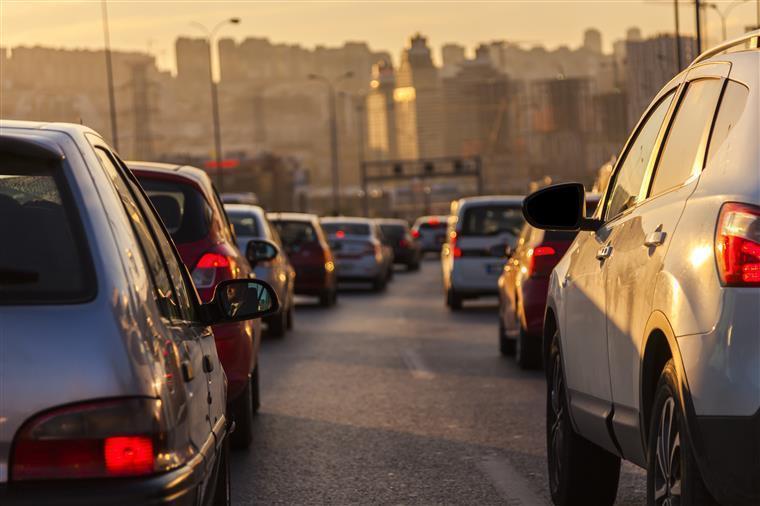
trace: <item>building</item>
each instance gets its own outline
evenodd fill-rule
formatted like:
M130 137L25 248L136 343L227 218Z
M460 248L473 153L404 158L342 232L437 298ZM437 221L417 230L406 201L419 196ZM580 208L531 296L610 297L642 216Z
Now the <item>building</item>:
M389 61L381 60L373 66L371 86L366 98L366 114L367 130L365 159L370 160L397 159L398 155L394 91L396 84L394 69Z
M210 73L209 62L209 46L207 40L203 38L195 38L179 37L175 43L177 74L177 79L184 83L185 86L193 86L208 85Z

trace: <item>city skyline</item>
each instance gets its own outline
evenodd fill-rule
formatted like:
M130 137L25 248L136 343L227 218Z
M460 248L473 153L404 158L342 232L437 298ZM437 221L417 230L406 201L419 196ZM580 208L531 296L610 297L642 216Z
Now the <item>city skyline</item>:
M388 51L398 66L400 50L409 33L424 32L435 50L432 58L436 64L441 65L440 47L451 42L466 47L468 57L472 56L477 45L488 40L504 40L522 43L527 47L541 45L549 49L565 46L574 48L582 45L582 31L587 28L598 28L602 34L602 48L610 53L614 41L623 38L628 27L639 26L644 37L673 31L672 11L654 2L624 1L528 2L516 1L494 2L473 2L478 9L463 9L462 3L421 1L400 3L394 1L344 2L333 0L316 2L150 2L153 16L148 20L136 5L147 2L108 2L112 46L114 50L147 52L155 56L158 68L176 73L174 41L177 37L200 37L202 32L189 25L193 21L214 22L233 15L242 17L241 25L226 27L218 36L239 41L251 37L266 38L277 44L295 44L311 49L319 46L339 47L350 41L366 42L373 51ZM19 46L40 46L73 49L101 49L103 44L100 2L68 2L61 4L40 1L22 2L7 0L0 9L0 46L7 48ZM728 22L728 36L737 35L754 17L753 2L737 6ZM718 17L711 12L707 19L708 44L716 44L720 29ZM684 35L693 33L693 12L686 4L681 9L681 28ZM548 20L537 23L550 7L553 13ZM556 27L551 19L563 20ZM473 23L477 23L478 30L472 30Z

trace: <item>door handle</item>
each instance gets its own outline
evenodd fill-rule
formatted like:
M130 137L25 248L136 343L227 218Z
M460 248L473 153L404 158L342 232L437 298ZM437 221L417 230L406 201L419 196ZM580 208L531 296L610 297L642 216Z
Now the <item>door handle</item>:
M183 378L185 382L189 382L193 380L194 376L192 365L189 361L183 361L181 364L181 369Z
M605 246L599 249L596 254L596 258L599 260L604 260L608 258L609 258L612 253L613 248L609 245L605 245Z
M662 231L654 231L647 235L643 244L648 247L656 247L662 245L664 242L666 237L666 233Z
M204 355L202 360L203 368L204 372L209 373L213 371L214 369L214 364L210 356L211 355Z

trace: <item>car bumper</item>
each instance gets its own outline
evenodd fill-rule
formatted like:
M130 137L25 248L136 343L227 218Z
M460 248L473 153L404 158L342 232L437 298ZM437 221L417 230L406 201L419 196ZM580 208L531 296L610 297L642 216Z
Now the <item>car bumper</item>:
M36 506L50 504L61 506L98 506L106 504L110 506L163 505L189 506L198 504L201 487L205 477L205 466L203 458L198 456L193 462L166 473L147 477L102 479L14 482L0 485L0 503L4 506Z
M381 276L383 272L383 267L381 263L377 262L374 257L365 257L358 259L352 259L338 258L336 266L337 276L339 280L373 280Z
M334 282L333 277L328 273L323 264L313 266L300 266L296 267L296 274L294 288L295 294L308 295L317 295L330 287Z
M458 295L463 296L496 295L498 292L498 278L503 270L504 260L476 257L478 258L458 258L454 260L451 275L451 286Z
M418 250L408 249L399 249L394 251L394 264L400 264L407 265L414 264L419 261L420 252Z
M254 327L250 321L230 324L217 325L213 327L217 352L228 381L228 404L241 394L246 386L255 363L253 355L254 331Z

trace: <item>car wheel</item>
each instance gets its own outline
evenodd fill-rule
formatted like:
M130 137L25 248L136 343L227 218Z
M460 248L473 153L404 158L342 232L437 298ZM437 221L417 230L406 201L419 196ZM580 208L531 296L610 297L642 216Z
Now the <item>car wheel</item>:
M573 430L569 416L565 383L559 346L559 331L553 337L547 364L546 436L547 442L547 457L551 497L555 505L564 506L583 504L594 505L612 505L616 499L620 470L620 458L583 438Z
M653 506L664 506L684 504L717 505L707 489L700 475L689 440L684 431L684 418L681 410L677 375L673 361L671 359L663 369L658 383L649 427L648 448L649 461L647 468L647 504Z
M252 403L253 399L251 381L248 381L245 389L238 398L233 401L231 408L232 417L235 422L235 429L231 436L231 444L233 448L241 450L249 448L252 442L253 422L253 407Z
M380 278L377 279L373 281L373 290L377 292L382 292L380 291L386 290L385 289L387 285L387 280L386 276L381 275Z
M287 311L286 320L286 329L288 330L292 330L294 325L294 314L293 303L291 302L288 307Z
M498 332L500 353L505 356L513 355L515 352L515 339L509 339L506 335L506 330L501 316L499 316L499 328Z
M408 270L411 271L418 271L420 268L420 264L419 260L416 260L415 262L408 265Z
M214 498L212 502L213 506L227 506L231 505L231 485L230 472L229 437L228 435L223 445L223 450L219 458L221 459L219 466L217 477L217 481L215 485Z
M540 351L540 341L537 337L529 335L527 331L520 324L519 334L515 344L515 358L521 369L534 369L539 367L541 362Z
M453 288L449 288L446 293L446 301L447 305L451 310L456 311L462 309L462 298L454 292Z
M387 280L389 281L393 280L394 276L394 269L393 264L391 264L388 269L387 276Z
M251 379L251 403L252 411L254 414L258 412L260 407L260 391L259 370L257 365L254 369Z
M270 336L279 338L284 336L286 332L287 326L287 309L283 308L280 312L274 315L274 316L267 320L268 328L268 333Z
M324 307L328 307L336 303L335 302L337 297L337 293L335 289L329 289L329 288L322 291L319 296L319 302L320 306Z

